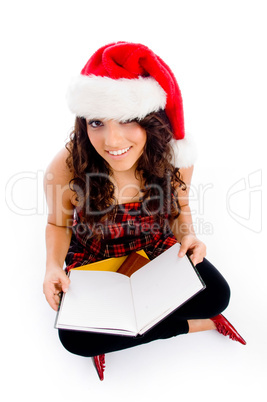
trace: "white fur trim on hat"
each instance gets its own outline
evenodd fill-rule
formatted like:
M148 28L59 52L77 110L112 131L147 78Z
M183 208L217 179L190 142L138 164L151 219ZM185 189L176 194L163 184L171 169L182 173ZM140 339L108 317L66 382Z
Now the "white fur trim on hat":
M179 168L187 168L193 165L195 162L197 158L197 148L194 140L191 134L186 133L185 137L181 140L177 140L173 139L171 140L171 144L173 149L174 157L173 161L172 161L175 166Z
M117 79L113 79L106 77L91 75L79 75L71 81L67 94L67 100L70 110L78 116L90 119L97 118L107 120L112 119L120 121L125 121L133 119L142 119L148 114L165 108L166 102L166 93L154 78L150 77L141 77L134 79L127 79L123 78Z

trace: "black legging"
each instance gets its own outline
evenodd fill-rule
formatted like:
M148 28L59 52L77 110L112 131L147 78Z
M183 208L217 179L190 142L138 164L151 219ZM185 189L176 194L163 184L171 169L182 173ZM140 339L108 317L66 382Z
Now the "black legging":
M214 317L222 312L227 307L230 297L230 289L226 281L213 265L205 259L202 263L198 264L197 268L202 278L206 285L206 288L166 318L144 334L133 337L89 332L59 329L59 337L64 347L69 351L75 354L87 357L91 357L97 355L124 349L150 342L155 340L168 338L182 334L188 333L189 329L187 320L192 319L202 319Z

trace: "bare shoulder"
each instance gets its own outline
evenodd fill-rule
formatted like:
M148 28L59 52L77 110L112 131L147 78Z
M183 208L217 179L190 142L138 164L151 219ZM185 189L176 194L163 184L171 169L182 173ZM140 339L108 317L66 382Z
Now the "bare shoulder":
M47 168L44 178L44 191L45 191L48 208L48 222L58 226L68 226L73 216L73 211L75 204L75 193L70 188L69 182L73 177L72 173L69 168L66 160L69 154L68 149L62 149L53 159Z
M45 177L45 181L49 180L50 184L52 182L63 185L69 183L69 182L73 177L73 175L69 168L67 164L67 159L69 155L69 152L65 147L58 152L49 164L46 170Z
M183 180L187 186L191 186L190 185L192 178L194 167L193 165L187 168L181 168L179 169L180 173L181 180Z
M185 190L183 186L181 187L179 183L177 183L176 188L181 208L189 205L189 194L192 176L194 167L192 166L188 168L181 168L179 169L180 175L180 179L186 184L186 188Z
M72 203L72 200L74 196L74 192L70 188L69 184L73 177L73 175L68 166L66 161L70 151L64 148L58 152L47 167L44 177L44 188L47 198L47 199L53 197L53 201L55 201L55 195L57 199L60 193L63 201L67 203L70 202Z

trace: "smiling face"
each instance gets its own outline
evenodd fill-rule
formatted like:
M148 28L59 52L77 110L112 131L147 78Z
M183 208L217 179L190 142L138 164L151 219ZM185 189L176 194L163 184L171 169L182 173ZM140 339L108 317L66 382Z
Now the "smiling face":
M134 121L126 123L121 123L114 120L100 121L102 120L87 120L87 130L88 136L93 146L98 153L110 166L112 170L118 172L135 171L136 165L139 158L142 154L147 138L146 131L138 123Z

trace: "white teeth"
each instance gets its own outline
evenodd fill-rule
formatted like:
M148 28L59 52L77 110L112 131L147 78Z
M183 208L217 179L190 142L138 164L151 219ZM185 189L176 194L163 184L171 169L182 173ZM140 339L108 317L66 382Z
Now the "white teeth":
M129 147L121 150L115 151L107 151L112 155L120 155L126 152L131 148Z

